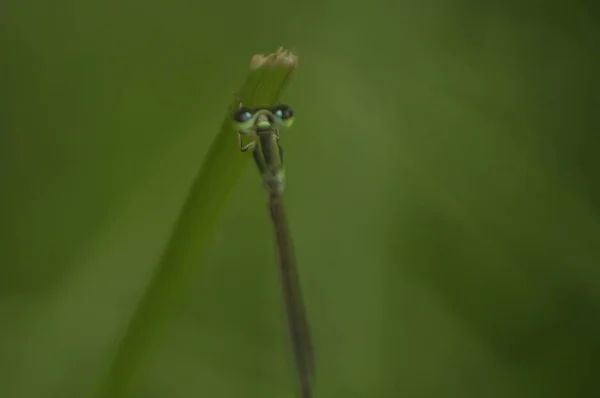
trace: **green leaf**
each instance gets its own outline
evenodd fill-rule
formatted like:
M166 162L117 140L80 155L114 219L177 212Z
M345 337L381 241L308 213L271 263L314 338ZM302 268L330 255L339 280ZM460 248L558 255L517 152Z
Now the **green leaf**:
M236 134L232 127L231 115L239 103L234 99L227 112L219 133L215 138L198 173L182 208L177 222L157 268L119 346L102 392L102 397L113 398L126 396L132 377L143 362L144 356L158 336L185 285L185 281L200 267L227 199L239 178L248 158L240 154L237 147ZM297 57L292 53L280 48L277 52L267 55L256 55L252 58L249 75L237 94L247 106L275 105L297 67Z

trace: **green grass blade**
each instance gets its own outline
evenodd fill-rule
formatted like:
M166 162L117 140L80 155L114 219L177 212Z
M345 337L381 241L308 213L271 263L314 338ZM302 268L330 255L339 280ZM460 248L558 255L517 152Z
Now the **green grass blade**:
M143 362L145 354L158 335L188 278L200 266L210 242L228 196L238 180L249 157L241 155L238 150L236 133L231 126L231 115L237 105L232 92L232 103L228 110L219 133L215 138L200 170L194 181L180 214L172 235L144 296L138 306L119 346L101 395L105 398L126 397L131 378ZM277 52L266 56L257 54L252 58L249 76L244 84L237 93L246 106L275 105L297 67L297 56L280 48Z

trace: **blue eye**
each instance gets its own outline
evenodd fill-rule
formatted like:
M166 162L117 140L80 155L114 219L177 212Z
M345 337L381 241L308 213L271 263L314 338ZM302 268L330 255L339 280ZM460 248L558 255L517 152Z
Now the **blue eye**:
M275 112L275 116L279 117L277 118L281 118L283 117L283 113L282 110L278 109L280 110L278 110Z
M251 120L255 113L256 112L252 109L248 108L240 108L234 113L232 118L234 122L239 123L245 123Z

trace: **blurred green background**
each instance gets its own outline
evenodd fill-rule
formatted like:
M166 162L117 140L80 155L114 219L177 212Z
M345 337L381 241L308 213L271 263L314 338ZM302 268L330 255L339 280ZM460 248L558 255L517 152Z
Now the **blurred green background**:
M318 352L316 397L598 397L600 393L600 218L598 84L599 58L597 5L563 1L542 5L517 2L346 0L196 2L188 1L28 1L4 0L0 5L0 220L0 396L9 398L94 397L162 251L190 185L238 87L246 77L250 56L286 46L300 55L300 67L283 100L296 108L297 124L282 138L288 170L287 205ZM199 267L135 383L135 397L294 397L294 390L270 226L257 172L251 164L230 199L207 260Z

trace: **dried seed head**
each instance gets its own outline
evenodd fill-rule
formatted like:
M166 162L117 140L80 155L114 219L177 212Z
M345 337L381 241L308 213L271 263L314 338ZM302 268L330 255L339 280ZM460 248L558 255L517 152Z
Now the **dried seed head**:
M255 70L264 66L286 66L293 69L297 68L298 62L298 57L292 52L281 47L275 52L267 55L261 54L257 54L252 57L250 64L250 69Z

